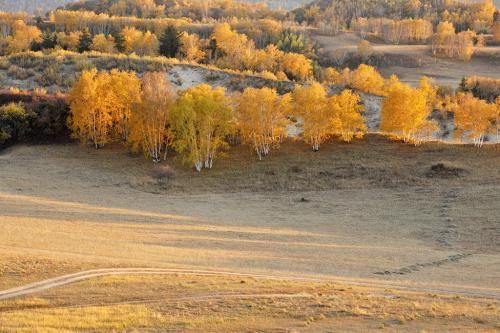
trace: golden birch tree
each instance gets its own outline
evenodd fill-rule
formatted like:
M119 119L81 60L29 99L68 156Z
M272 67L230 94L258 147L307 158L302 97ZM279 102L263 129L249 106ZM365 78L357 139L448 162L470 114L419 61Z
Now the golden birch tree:
M328 107L328 100L325 88L321 84L314 82L309 86L297 86L293 92L293 100L296 113L303 119L304 138L306 142L312 145L313 151L318 151L322 142L331 136L331 123L329 120L331 116L331 113Z
M332 113L331 121L332 129L332 133L339 136L343 141L350 142L354 137L358 138L362 138L367 131L367 127L364 119L362 115L364 108L360 103L360 96L349 90L344 90L341 94L332 96L329 99L328 104L328 108Z
M381 115L381 130L393 134L400 138L405 142L410 142L416 144L420 143L422 134L432 132L434 127L433 122L428 119L432 110L429 106L426 93L419 89L413 88L400 82L394 82L388 90L388 94L383 103Z
M73 135L79 139L82 143L91 143L97 148L101 148L107 143L116 138L126 139L128 131L128 119L132 106L139 99L140 87L139 82L134 73L121 72L115 70L111 72L100 72L99 74L95 68L89 71L83 71L69 95L70 109L69 125L73 132Z
M271 148L279 145L283 138L287 136L287 127L288 123L287 116L291 110L291 96L288 94L281 96L277 94L276 90L265 87L261 89L247 88L237 99L236 115L237 125L243 141L251 145L255 150L260 160L270 153Z
M166 160L168 149L173 140L173 134L169 124L169 116L177 98L177 94L174 88L166 78L165 73L159 72L146 73L142 79L142 92L140 102L136 104L130 118L130 134L128 141L134 151L142 151L147 158L152 158L153 162L158 163L161 159Z
M224 89L220 87L213 88L206 84L202 84L188 89L182 92L176 105L172 110L170 116L171 125L174 132L175 138L173 146L180 153L184 155L184 160L189 163L192 163L198 172L205 168L212 168L214 161L221 149L226 148L228 145L225 139L233 130L231 102L225 95Z
M112 114L115 126L115 133L113 133L123 141L128 140L129 130L129 121L133 107L139 102L141 91L141 83L134 72L130 72L115 70L110 71L110 83L108 87L108 102L112 101Z
M465 137L471 139L476 147L481 147L486 136L494 132L496 128L495 122L497 121L498 113L497 105L482 100L475 97L470 93L458 93L449 108L454 114L455 135L458 137Z
M80 77L75 84L69 96L70 108L70 112L69 125L72 130L73 136L79 139L83 143L92 143L96 149L101 148L110 141L113 128L113 119L111 111L111 104L107 99L107 86L110 82L109 78L109 74L99 74L93 69L89 71L83 71Z

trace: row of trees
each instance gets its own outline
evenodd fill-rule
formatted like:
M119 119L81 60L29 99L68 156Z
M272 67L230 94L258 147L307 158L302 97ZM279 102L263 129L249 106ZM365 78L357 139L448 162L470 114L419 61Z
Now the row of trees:
M405 18L420 19L430 22L435 26L442 21L452 22L459 31L473 30L478 33L482 33L492 30L496 8L492 0L472 1L446 1L424 0L396 0L392 1L380 0L337 0L328 2L320 2L321 8L315 4L304 8L300 8L294 11L295 19L300 23L305 22L316 25L326 31L337 32L341 30L350 28L350 24L364 17L385 18L393 20L400 20Z
M83 1L72 4L66 7L72 10L90 10L100 14L104 13L115 16L134 16L145 18L180 17L187 17L195 21L215 19L216 20L228 17L233 17L255 19L266 17L274 17L278 18L283 17L284 13L280 11L276 11L270 10L264 3L257 3L253 4L231 0L208 0L186 1L180 2L176 0L101 0L99 1Z
M28 25L22 20L14 20L10 24L2 25L2 30L0 34L0 55L5 54L15 53L23 51L30 50L33 44L41 41L42 34L40 30L35 26Z
M312 61L302 54L291 52L284 52L280 50L274 45L271 44L264 49L256 49L254 43L247 38L245 34L240 34L233 30L227 23L215 25L209 44L211 51L211 57L220 67L243 70L252 70L262 72L266 71L277 74L280 73L284 73L291 79L305 80L311 77L312 73ZM286 78L280 74L281 79Z
M365 38L368 33L371 33L381 37L387 42L395 44L413 42L425 42L433 36L433 26L431 22L423 19L411 19L395 20L384 18L358 18L351 23L351 28L359 33L362 38Z
M165 73L157 72L145 74L141 80L134 73L115 71L99 73L95 70L83 72L70 94L71 115L69 123L75 137L98 148L112 141L124 142L135 151L141 151L155 162L166 159L168 150L173 148L198 171L212 167L218 153L238 138L252 147L261 160L286 138L292 115L297 116L303 129L303 137L315 152L319 150L322 143L333 136L347 142L364 136L367 130L363 114L364 109L359 96L350 90L344 90L340 94L329 96L325 87L317 82L304 86L298 86L290 93L279 96L275 90L268 88L247 88L243 92L228 96L223 88L213 88L205 84L193 87L178 93L166 79ZM431 117L431 112L437 108L455 114L454 123L457 135L470 137L476 145L481 145L486 135L497 129L500 109L500 98L495 104L480 100L467 93L438 98L436 84L424 77L417 88L412 88L393 77L388 83L387 94L383 103L380 124L381 130L409 143L417 144L437 131L438 125Z
M71 117L68 122L75 136L85 143L92 143L97 149L114 140L127 142L132 149L143 152L155 162L165 159L169 148L173 148L199 171L203 168L211 168L218 152L227 146L228 136L238 135L242 141L251 145L261 160L286 137L290 114L296 114L303 119L305 140L317 151L323 141L334 135L348 141L355 137L362 137L366 131L359 96L347 90L338 95L328 96L324 87L318 83L305 87L298 86L292 93L279 96L275 90L268 88L247 88L240 94L227 97L223 88L213 88L207 85L200 85L178 93L166 79L165 73L147 73L141 80L133 73L116 71L102 72L92 70L83 72L70 94Z

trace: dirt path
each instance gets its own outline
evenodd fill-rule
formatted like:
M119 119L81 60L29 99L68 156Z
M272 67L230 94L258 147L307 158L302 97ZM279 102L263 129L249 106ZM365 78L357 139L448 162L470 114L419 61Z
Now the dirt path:
M69 274L9 289L0 292L0 300L6 300L29 295L91 279L105 276L128 275L167 275L186 274L198 276L217 276L250 278L272 280L280 280L314 282L340 282L358 286L378 288L384 289L389 288L408 291L424 292L486 298L495 299L500 299L500 289L495 289L479 288L466 290L462 288L443 288L421 287L413 287L408 285L386 282L355 279L337 279L333 280L329 279L298 277L283 277L272 275L230 272L224 271L193 270L181 269L145 268L111 268L109 269L101 269L82 271L77 273ZM256 295L246 294L241 297L264 297L260 294ZM279 297L296 297L292 295L280 294ZM278 294L270 294L266 297L278 297ZM303 293L295 296L298 297L304 297ZM232 297L240 297L237 295L225 295Z

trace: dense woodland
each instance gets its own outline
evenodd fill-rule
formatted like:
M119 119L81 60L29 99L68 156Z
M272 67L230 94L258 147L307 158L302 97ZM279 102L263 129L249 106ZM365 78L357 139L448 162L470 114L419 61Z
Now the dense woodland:
M53 137L70 129L74 138L100 148L111 142L121 142L134 151L140 151L155 162L166 159L169 151L175 151L197 170L211 168L218 154L238 142L250 145L262 160L286 138L288 126L299 117L302 121L303 139L315 151L320 150L321 143L333 137L346 141L362 138L367 131L360 92L384 97L379 130L397 139L414 145L433 137L439 126L435 119L436 111L443 118L453 118L455 137L471 140L480 147L488 135L498 133L500 102L498 80L478 77L464 78L461 86L454 89L439 86L424 76L417 88L404 84L395 76L384 79L374 66L368 65L373 51L367 36L376 36L391 44L415 43L428 45L432 55L468 61L476 49L484 45L486 38L500 39L500 16L491 0L469 4L451 1L396 0L392 1L317 1L289 12L277 7L226 0L194 1L182 0L97 0L69 4L64 8L34 15L0 12L0 53L9 75L22 79L33 76L33 68L46 57L59 59L45 67L39 79L40 85L62 85L60 71L66 55L82 55L74 82L65 82L71 89L68 95L49 96L41 89L30 93L10 90L10 99L0 107L0 144L40 136L40 127L46 126ZM128 58L162 63L163 59L225 70L244 75L256 76L278 82L289 81L294 88L285 93L272 87L259 88L243 87L234 93L204 84L180 92L169 82L161 68L147 68L136 74L130 66L126 72L113 67L97 70L95 64L84 60L89 56L110 60ZM317 48L307 33L312 29L329 35L348 30L357 32L362 39L358 47L360 66L352 67L319 67ZM54 103L54 115L47 115L47 103Z

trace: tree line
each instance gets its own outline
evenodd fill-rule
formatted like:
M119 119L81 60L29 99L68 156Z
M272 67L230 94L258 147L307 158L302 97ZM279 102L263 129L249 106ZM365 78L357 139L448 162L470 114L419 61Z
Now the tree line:
M113 141L122 142L136 152L141 152L156 163L166 159L169 151L173 150L182 155L184 161L199 171L212 168L219 153L230 146L230 142L242 142L252 147L260 160L266 157L273 149L277 149L286 137L293 118L298 118L303 130L303 140L311 146L314 151L320 150L321 144L332 137L348 142L356 138L362 138L367 131L367 125L363 115L364 107L358 94L348 89L334 95L329 95L327 87L317 82L302 86L298 84L292 92L282 95L269 88L246 88L240 93L229 94L221 87L212 87L206 84L195 86L179 92L168 81L164 72L148 72L140 79L134 73L120 71L102 72L84 71L69 95L70 113L68 123L75 138L100 148ZM394 76L387 81L379 127L384 132L407 143L418 144L430 137L438 130L438 123L431 119L431 112L436 109L454 113L455 119L456 135L471 138L478 147L483 143L485 136L497 129L500 109L500 98L494 104L478 99L468 93L459 93L453 96L439 97L437 86L428 78L422 78L419 86L414 88L402 83Z
M172 149L181 154L186 162L192 165L199 171L204 168L211 168L219 152L228 146L231 137L237 136L240 140L252 146L260 159L266 156L286 138L291 115L296 114L304 119L304 139L317 151L324 140L337 135L347 142L356 137L362 137L366 131L359 96L348 89L338 95L328 96L325 87L317 82L307 86L298 86L293 92L281 96L273 89L265 87L260 89L247 88L241 93L228 95L224 89L203 84L178 92L170 83L163 72L147 72L140 80L134 73L120 71L102 72L84 71L69 95L70 115L68 122L75 138L100 148L113 141L125 142L133 151L141 151L155 162L166 158L168 150Z

